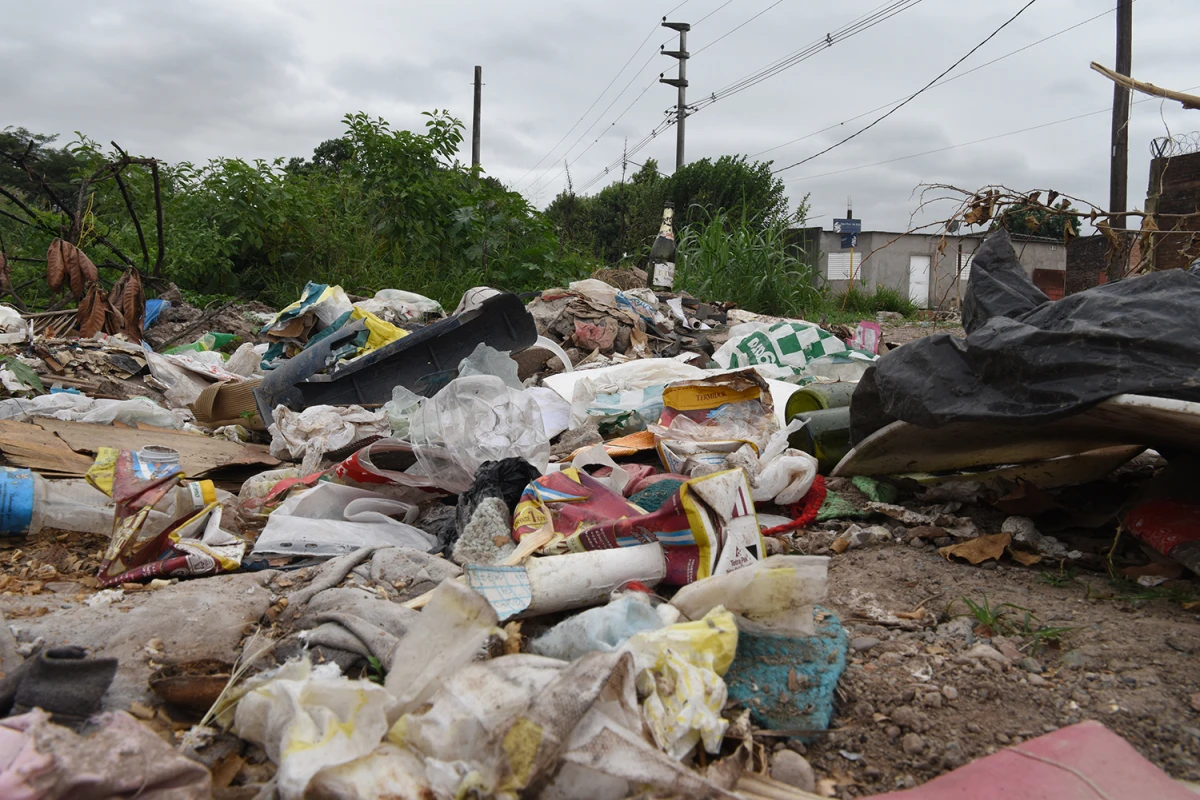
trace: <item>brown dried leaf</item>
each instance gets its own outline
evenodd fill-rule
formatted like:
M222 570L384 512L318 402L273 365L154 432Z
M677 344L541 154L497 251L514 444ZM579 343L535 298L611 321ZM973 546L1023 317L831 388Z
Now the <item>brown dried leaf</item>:
M79 304L76 317L76 324L82 338L88 338L105 329L108 315L110 310L107 295L98 283L93 283L86 296Z
M145 302L144 292L140 277L136 269L129 269L119 278L110 291L109 296L113 309L121 315L119 323L114 319L109 333L123 333L133 341L140 342L142 337Z
M1012 558L1024 566L1031 566L1038 563L1042 559L1039 555L1009 548L1008 551Z
M85 285L99 280L98 268L82 250L76 248L79 269Z
M7 258L3 252L0 252L0 289L7 291L11 289L11 276L9 264Z
M47 254L47 281L52 292L56 293L60 291L63 285L66 272L66 257L62 246L66 244L62 239L56 239L50 244Z
M980 536L964 542L940 548L939 553L949 561L952 556L962 558L974 565L993 559L998 560L1011 542L1011 534L1007 533Z

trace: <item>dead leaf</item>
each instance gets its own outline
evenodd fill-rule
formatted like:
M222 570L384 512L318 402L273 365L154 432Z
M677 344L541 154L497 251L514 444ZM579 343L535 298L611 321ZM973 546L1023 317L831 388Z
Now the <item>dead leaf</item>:
M1121 572L1126 578L1136 579L1144 576L1161 577L1171 580L1179 578L1184 572L1184 566L1176 562L1153 562L1142 566L1132 566L1123 568Z
M916 620L924 619L926 612L923 607L910 611L904 611L894 612L894 616L899 619Z
M1010 556L1019 563L1025 566L1031 566L1040 562L1041 558L1039 555L1009 548L1008 549Z
M140 276L136 269L127 269L113 286L109 294L110 304L121 316L121 325L118 330L110 330L111 333L123 332L131 341L140 342L142 337L145 302L144 291Z
M56 239L50 244L47 254L47 281L52 292L57 293L61 290L66 274L66 261L62 246L66 243L61 239Z
M104 330L108 317L109 309L108 298L101 286L97 283L92 285L87 294L79 304L76 316L76 326L79 330L81 338L89 338Z
M11 276L9 264L7 258L3 252L0 252L0 289L7 291L11 289Z
M217 762L212 769L212 789L227 789L245 765L247 761L239 755L231 752L226 755Z
M799 680L794 667L789 670L788 679L788 691L792 693L799 691L800 687Z
M985 535L960 543L939 548L939 553L949 561L952 556L965 559L973 565L977 565L985 561L994 559L998 560L1011 542L1011 533L1000 533L991 535Z
M850 545L849 539L844 537L839 537L830 544L830 549L835 553L840 554L846 551Z

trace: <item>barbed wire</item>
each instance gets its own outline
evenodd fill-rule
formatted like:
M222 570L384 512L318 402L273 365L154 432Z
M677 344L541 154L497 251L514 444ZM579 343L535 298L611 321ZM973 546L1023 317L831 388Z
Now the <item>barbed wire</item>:
M1152 158L1176 157L1200 152L1200 131L1160 137L1151 140L1150 151Z

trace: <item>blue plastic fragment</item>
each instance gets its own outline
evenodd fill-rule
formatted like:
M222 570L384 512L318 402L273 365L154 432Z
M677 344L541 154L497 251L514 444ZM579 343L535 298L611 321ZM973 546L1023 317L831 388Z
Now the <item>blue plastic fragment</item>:
M146 301L143 326L147 329L154 325L162 311L171 306L170 301L155 299L151 299Z
M31 525L34 503L34 479L30 469L1 468L0 473L0 535L16 535L26 532Z
M749 709L755 725L772 730L826 730L830 724L836 687L847 663L848 635L835 614L818 606L816 612L816 636L800 638L739 632L736 656L724 679L727 685L729 700Z

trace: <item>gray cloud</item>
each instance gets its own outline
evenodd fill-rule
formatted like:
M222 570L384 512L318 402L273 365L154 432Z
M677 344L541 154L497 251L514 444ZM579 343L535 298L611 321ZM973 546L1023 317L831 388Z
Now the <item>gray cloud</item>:
M301 155L340 131L342 114L362 110L402 127L420 128L422 111L442 107L469 122L472 65L484 65L484 165L489 172L544 204L564 187L563 157L578 187L659 123L675 92L655 80L675 62L654 53L674 35L654 25L678 0L552 3L545 0L404 4L374 0L269 2L116 0L91 6L52 0L9 8L0 38L0 69L8 78L0 88L1 123L69 136L75 131L170 160ZM1109 119L1103 114L917 158L891 160L1043 124L1108 107L1112 85L1086 68L1089 61L1113 62L1113 15L1108 15L1022 53L930 91L866 134L783 175L794 201L810 192L813 212L840 216L848 193L869 228L896 229L906 225L918 202L913 190L922 183L947 181L971 190L987 183L1053 188L1103 202L1107 197ZM693 116L688 121L688 158L759 152L831 126L835 128L763 154L781 167L816 153L875 117L850 118L913 92L973 46L1023 4L1018 0L978 3L926 0L910 10ZM700 99L878 6L877 0L817 4L787 0L721 41L715 40L769 5L772 0L737 0L696 25L690 36L689 99ZM1185 90L1195 80L1187 32L1200 28L1200 8L1191 0L1136 1L1134 73L1159 84ZM1059 0L1037 4L962 66L964 71L1112 8L1112 0ZM1196 113L1150 101L1135 105L1130 127L1130 206L1143 204L1150 138L1197 128ZM674 167L673 128L634 158L656 158L664 172ZM561 146L550 152L649 32L627 69ZM724 0L689 0L673 17L695 23ZM627 82L630 89L600 115Z

